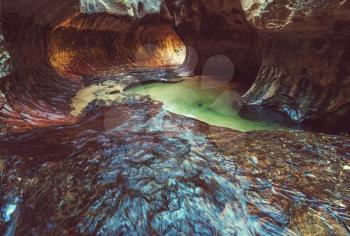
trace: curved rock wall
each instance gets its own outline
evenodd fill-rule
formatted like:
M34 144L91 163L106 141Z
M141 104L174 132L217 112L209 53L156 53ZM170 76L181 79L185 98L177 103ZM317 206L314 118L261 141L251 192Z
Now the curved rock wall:
M74 17L67 19L64 23L60 25L50 34L49 43L49 47L50 61L56 69L62 72L68 72L76 74L93 73L101 67L106 67L120 63L125 63L129 58L128 50L133 44L126 41L129 32L134 31L135 23L130 17L119 17L112 15L99 13L95 14L80 14Z
M349 234L349 171L350 139L344 136L316 134L301 131L251 132L243 133L211 126L187 117L175 115L164 110L161 104L146 97L131 96L114 104L98 101L87 107L85 116L73 125L34 130L26 133L1 135L0 150L1 204L0 233L21 235L29 233L43 235L112 234L145 234L269 235L345 235ZM230 22L244 18L238 2L202 0L198 1L167 1L166 6L161 3L160 15L174 20L176 29L187 44L186 66L190 65L197 73L201 73L204 62L213 55L222 54L233 60L237 68L237 79L248 80L256 73L262 59L260 72L253 86L244 98L248 104L258 103L259 96L265 99L260 105L270 105L286 112L300 120L313 108L319 112L315 119L325 114L317 101L325 101L324 106L331 107L333 98L346 91L347 57L347 1L321 1L325 8L313 1L294 1L305 20L281 20L294 17L283 12L288 4L284 1L253 1L244 7L251 25ZM151 25L157 17L146 17L137 24L122 23L112 18L88 18L82 21L72 20L81 16L78 3L72 1L32 0L3 0L1 19L8 50L12 60L10 75L0 79L1 87L7 95L0 118L10 124L12 129L49 126L74 122L68 115L68 99L79 85L81 77L60 73L51 65L50 52L68 51L69 58L88 58L87 62L96 62L96 55L109 57L103 49L108 38L115 35L108 27L117 27L124 35L112 41L114 50L121 48L137 49L138 43L160 42L162 38L150 37L150 32L156 35L158 28L142 29L139 24ZM101 54L94 54L91 45L103 50ZM79 47L66 45L71 39L79 43ZM89 42L78 41L77 33L87 38ZM120 90L113 86L109 92L115 95ZM312 22L318 22L318 27L306 29ZM345 94L336 104L347 103ZM102 33L92 38L91 30ZM339 22L330 17L339 13ZM284 103L288 105L295 100L295 106L283 107ZM149 81L142 70L142 81ZM337 23L331 31L330 21ZM309 7L313 17L307 17ZM296 23L298 30L290 30ZM339 109L335 107L334 114L339 114ZM318 21L325 16L330 20ZM157 76L149 72L149 78ZM283 27L272 27L283 23Z
M147 29L140 27L144 24L153 28L153 36L159 39L156 43L166 39L164 44L143 54L152 58L162 55L170 58L174 55L167 53L178 44L179 39L174 36L169 40L160 32L171 25L166 21L161 22L159 15L154 12L160 12L160 2L151 0L147 6L137 2L120 2L110 5L103 1L72 1L55 2L51 0L27 1L4 1L1 7L1 20L6 41L9 42L8 49L13 59L13 72L1 82L2 92L7 95L0 98L2 107L0 114L1 124L11 131L21 130L36 127L52 126L73 123L76 119L70 115L69 101L81 84L81 78L78 73L63 73L69 66L75 69L70 71L77 72L87 64L95 66L131 61L135 61L135 54L138 48L142 48L141 42L146 44L148 39L138 39L136 33L141 37L147 34ZM139 14L123 13L119 10L110 13L108 9L115 9L116 4L122 9L130 7ZM142 22L137 18L143 18ZM169 30L165 32L173 32Z
M219 55L229 59L233 62L235 69L234 79L254 84L243 97L243 102L248 106L268 106L288 114L290 118L298 122L313 122L326 123L331 126L346 126L346 120L350 113L350 102L347 95L350 89L349 68L350 49L347 42L350 37L350 31L348 25L350 21L350 1L299 1L295 0L275 1L240 0L242 1L216 0L166 1L154 0L142 1L136 0L120 1L98 0L65 1L58 3L51 0L17 1L2 1L1 21L9 53L13 60L11 74L1 81L1 88L7 99L1 98L2 107L0 117L5 123L11 121L13 128L39 126L47 124L61 124L75 121L67 115L68 107L65 101L72 95L79 84L79 77L68 76L69 83L55 70L60 67L65 67L72 58L78 57L77 61L103 59L100 61L119 60L127 58L134 62L138 58L150 57L153 65L159 63L158 57L162 57L170 61L171 57L177 57L182 53L168 54L172 49L179 46L177 36L167 39L171 24L186 46L186 60L180 71L186 74L202 74L207 72L203 68L207 61ZM94 43L104 45L96 49L78 39L77 44L89 47L87 51L81 50L75 51L69 49L69 40L76 37L74 28L86 35L93 31L100 32L97 37L90 37ZM145 49L141 46L153 43L164 43L164 50ZM159 35L158 39L147 39L147 34ZM50 38L56 40L56 44L50 47ZM112 46L114 50L97 51ZM168 32L163 35L159 32Z
M86 15L82 14L75 18L68 23L63 24L50 35L49 46L50 61L55 68L63 73L68 72L76 74L96 73L96 70L107 69L114 66L120 66L126 64L133 64L143 67L157 67L175 65L181 65L184 60L185 54L185 48L179 37L174 31L169 23L165 22L159 22L156 16L144 21L134 20L129 17L117 17L105 14L99 15Z
M76 13L76 7L79 3L75 1L68 1L60 2L49 0L32 1L28 0L2 1L1 10L1 20L5 39L8 44L8 49L12 59L12 73L1 82L3 91L6 95L6 102L0 112L0 119L2 123L6 125L9 130L13 130L39 126L55 125L73 122L72 118L66 116L69 110L69 106L65 102L69 97L73 95L76 87L73 82L69 83L63 79L49 63L47 55L47 38L52 28L66 18Z
M256 1L241 1L249 23L256 29L262 41L262 64L258 75L253 85L242 99L248 105L267 105L286 113L294 120L300 122L317 122L331 126L346 126L346 120L350 113L350 100L348 95L350 91L350 47L349 43L350 35L350 1Z
M210 57L219 55L227 57L234 63L236 71L234 78L240 81L252 82L257 75L260 64L260 59L258 47L258 39L257 35L251 28L245 19L239 2L226 0L222 1L195 0L187 1L179 0L174 2L169 0L166 3L167 8L172 15L176 30L182 38L187 47L191 50L195 51L195 54L189 54L189 56L198 55L195 59L197 63L194 67L194 74L201 74L203 71L203 66Z
M79 74L84 71L96 70L98 65L105 65L115 63L116 58L115 51L113 50L113 40L116 36L115 32L102 31L98 32L91 30L78 30L70 28L65 28L67 29L60 28L53 33L50 38L49 45L50 62L57 70L64 74L68 72Z
M11 73L11 58L8 51L6 44L5 39L2 32L1 28L2 28L0 24L0 82L7 76ZM3 92L3 88L1 86L1 82L0 85L0 109L5 105L6 101L6 96ZM0 128L1 130L1 125Z
M135 33L134 40L136 48L134 59L135 63L143 66L150 67L169 66L173 65L174 66L180 65L184 62L186 54L185 46L178 35L174 31L169 25L156 25L158 26L145 27L141 26L137 29Z

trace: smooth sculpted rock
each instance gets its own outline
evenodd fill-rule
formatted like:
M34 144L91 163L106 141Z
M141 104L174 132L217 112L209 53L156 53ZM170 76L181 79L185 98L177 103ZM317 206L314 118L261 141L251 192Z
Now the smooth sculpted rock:
M12 1L4 0L1 4L1 11L0 18L2 30L2 34L6 43L6 49L11 58L11 73L7 76L0 80L0 85L2 92L6 95L5 103L0 110L0 123L10 130L26 129L36 127L44 127L52 125L60 125L74 122L74 118L67 116L69 113L69 106L66 102L74 93L79 86L79 82L76 80L65 78L55 70L49 62L47 50L48 39L50 34L54 27L66 19L77 14L77 10L79 6L79 2L74 0L58 2L51 0L40 0L36 1L26 0L16 0Z
M100 102L91 104L86 114L79 123L71 126L41 129L28 133L2 136L0 140L1 178L1 204L0 233L7 235L161 235L296 235L302 234L345 235L349 232L349 180L350 174L346 167L350 157L350 138L293 131L259 132L244 133L207 125L198 121L164 111L161 104L139 96L130 96L122 102L106 106Z
M176 51L172 47L184 47L180 39L172 29L170 20L163 20L164 4L157 0L143 1L70 1L38 0L10 1L4 0L1 5L1 15L0 19L2 31L6 45L6 50L4 50L1 36L0 61L0 82L1 94L5 95L0 97L0 122L7 130L12 131L26 130L31 128L70 124L77 120L70 113L69 101L80 87L85 85L83 75L92 74L112 66L133 63L139 59L153 59L148 65L167 65L173 63L175 57L180 59L175 62L182 63L184 49ZM167 58L163 63L158 57ZM9 64L11 64L11 73L9 73ZM11 54L11 63L8 61ZM146 18L147 22L140 20ZM149 45L145 50L144 45Z
M270 105L285 111L296 120L316 119L320 117L332 120L331 115L347 117L348 64L348 1L325 1L317 2L260 1L245 5L237 1L200 0L196 1L136 1L2 0L0 20L12 65L11 74L1 79L0 120L12 132L0 135L0 234L9 235L290 235L347 235L350 231L349 171L350 137L308 133L303 131L262 131L242 133L234 130L215 127L187 117L173 114L164 110L160 102L156 102L145 96L124 94L122 90L137 83L155 81L173 81L175 76L163 70L148 70L122 64L123 59L135 63L135 50L139 44L164 42L167 35L160 34L172 24L188 50L184 68L198 74L205 72L217 78L230 76L242 81L254 81L262 60L260 72L253 86L244 97L247 104ZM61 71L54 62L74 63L76 58L80 65L75 71ZM173 45L182 45L174 35L167 48L174 52ZM105 62L112 58L120 67L111 67ZM86 85L90 85L76 94L77 89ZM221 64L227 65L228 71L222 70ZM144 12L151 13L140 19Z
M173 1L165 1L174 23L176 30L187 47L187 57L182 70L205 76L211 76L224 77L225 82L228 83L233 79L250 84L255 78L258 72L260 64L259 54L257 49L258 41L257 35L247 22L239 2L227 0L221 1L210 0L188 1L181 0ZM230 68L225 61L230 61L234 66L233 74Z
M270 106L286 113L294 120L301 122L315 121L332 126L348 126L346 121L349 116L350 101L347 95L350 91L350 73L349 68L350 48L349 44L350 34L350 1L320 1L316 0L308 1L276 1L272 0L266 1L245 1L241 1L247 19L257 32L262 40L261 54L262 62L259 73L253 85L242 99L248 106L261 105Z
M349 61L350 55L349 36L349 1L257 1L201 0L197 1L123 0L118 1L100 0L63 1L59 3L52 0L29 1L6 1L2 2L1 15L1 24L6 44L6 52L2 50L1 64L6 78L1 81L1 90L7 97L0 102L7 104L0 112L0 120L12 130L74 123L75 119L69 115L69 106L65 103L82 84L79 70L95 71L114 62L120 64L145 58L152 58L152 65L163 61L167 63L173 58L180 58L176 62L182 61L186 47L186 55L183 65L178 71L182 75L192 74L216 77L224 83L229 83L232 79L244 82L249 86L254 83L242 99L247 106L269 106L286 113L294 120L300 122L317 123L348 128L347 119L349 115ZM153 45L163 45L181 46L180 53L175 53L172 46L158 52ZM74 68L73 73L63 75L62 71L68 67ZM11 73L9 74L9 55L11 55ZM80 64L74 63L76 57ZM153 50L152 54L144 53ZM170 34L176 35L169 38Z

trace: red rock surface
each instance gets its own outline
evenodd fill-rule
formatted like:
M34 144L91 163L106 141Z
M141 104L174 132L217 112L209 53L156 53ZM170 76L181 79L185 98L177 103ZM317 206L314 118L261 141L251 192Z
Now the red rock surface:
M116 89L110 92L121 97L112 101L94 100L78 117L72 116L70 102L79 88L112 80L121 87L152 81L173 81L178 71L184 74L200 74L207 59L214 55L222 55L233 61L236 71L234 79L252 85L243 98L247 106L268 106L286 113L296 121L317 121L342 127L348 116L348 71L349 1L262 1L222 1L210 0L188 1L103 1L3 0L1 4L1 27L11 61L8 73L0 81L0 119L1 125L0 148L0 233L8 235L112 235L116 234L147 235L296 235L349 235L350 196L348 179L350 172L350 141L348 137L298 131L265 131L245 133L211 126L187 117L176 115L163 110L161 104L143 96L127 95ZM187 56L183 67L176 71L157 68L160 56L167 58L166 54L151 50L149 55L151 69L135 66L137 50L145 43L154 43L174 50L182 42L187 46ZM170 35L169 44L163 42Z

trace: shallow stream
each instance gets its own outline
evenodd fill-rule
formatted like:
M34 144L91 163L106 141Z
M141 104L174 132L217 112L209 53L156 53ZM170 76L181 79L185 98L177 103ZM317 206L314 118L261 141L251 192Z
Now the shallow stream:
M209 83L198 78L190 78L178 83L162 83L158 82L145 84L128 89L125 93L133 94L149 95L152 99L163 102L165 109L171 112L200 120L209 124L224 127L230 128L242 131L261 130L272 130L282 128L282 126L275 123L263 121L255 121L244 118L239 115L239 111L241 107L239 100L241 95L238 88L235 89L232 85L222 85L213 83Z

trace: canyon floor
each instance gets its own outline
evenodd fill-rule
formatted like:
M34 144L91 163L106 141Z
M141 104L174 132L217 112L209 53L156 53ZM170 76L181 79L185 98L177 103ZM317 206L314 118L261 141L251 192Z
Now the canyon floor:
M72 113L80 118L72 125L36 129L22 133L3 134L0 141L1 211L0 232L5 235L49 235L71 235L80 234L115 235L119 234L140 235L156 234L164 235L349 235L350 213L350 137L289 129L242 132L227 128L209 125L200 121L167 111L161 102L155 101L148 96L123 93L123 89L150 82L179 82L170 69L129 69L116 72L112 70L85 77L85 85L71 101Z

